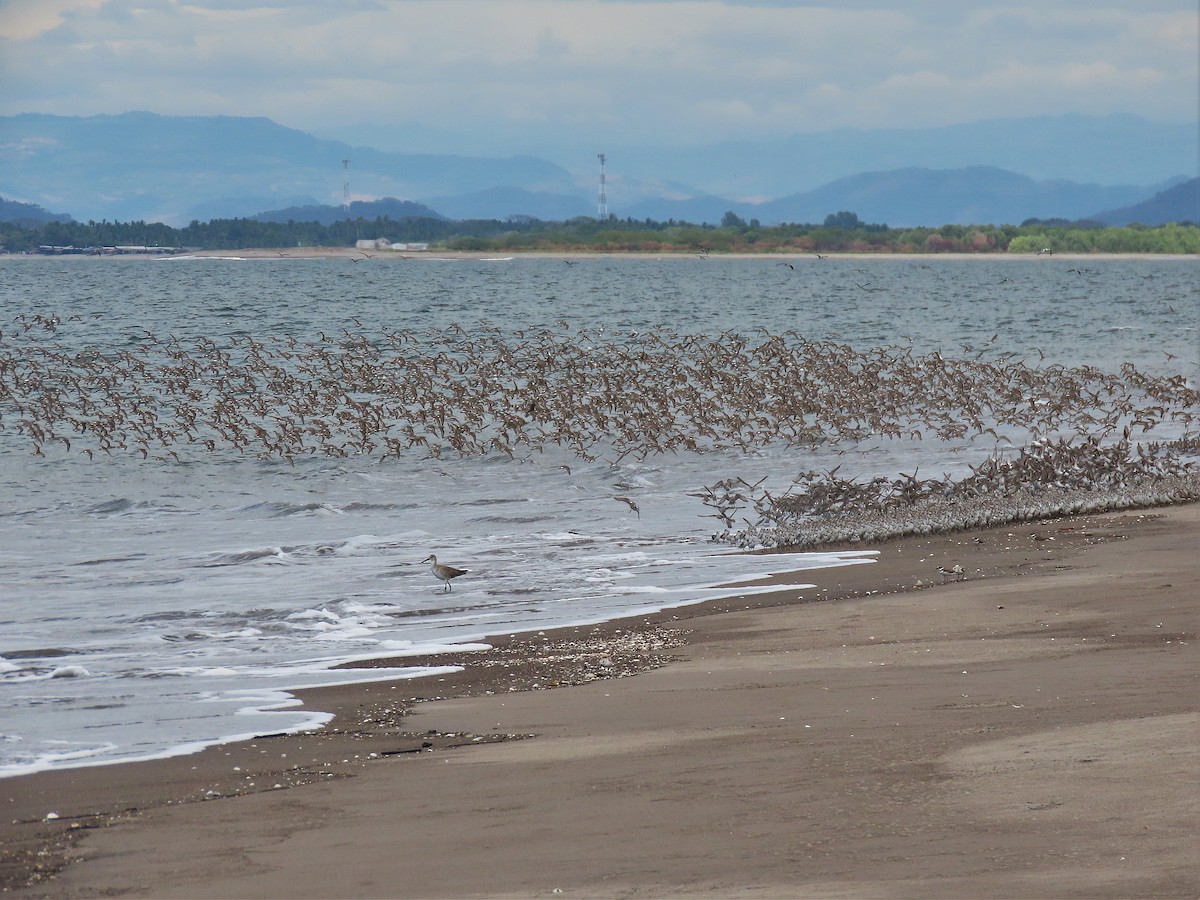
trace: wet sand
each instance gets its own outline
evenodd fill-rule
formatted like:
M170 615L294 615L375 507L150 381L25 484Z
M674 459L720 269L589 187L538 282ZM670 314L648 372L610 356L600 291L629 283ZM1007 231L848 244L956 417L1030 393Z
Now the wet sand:
M1200 879L1193 838L1200 818L1200 672L1195 631L1200 607L1200 504L1078 517L956 535L903 539L880 545L877 564L804 572L814 589L781 584L778 592L589 627L498 639L460 672L418 680L305 692L308 705L337 713L329 728L314 734L267 737L161 761L63 771L0 781L2 882L17 897L1197 897ZM968 578L943 584L934 566L961 563Z

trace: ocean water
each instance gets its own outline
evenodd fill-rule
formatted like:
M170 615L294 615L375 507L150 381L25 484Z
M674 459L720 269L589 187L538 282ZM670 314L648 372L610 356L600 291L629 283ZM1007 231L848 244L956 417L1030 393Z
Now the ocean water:
M742 584L769 572L871 563L871 552L746 555L709 539L718 528L696 493L723 478L784 488L799 471L842 467L843 476L922 471L963 472L994 445L872 440L871 452L847 453L843 442L624 455L598 444L585 455L552 443L503 453L369 452L274 454L165 440L151 452L102 452L89 436L33 443L25 404L39 386L18 383L30 359L47 380L113 354L167 360L173 348L271 348L320 346L323 359L355 356L355 340L394 335L415 355L434 344L454 349L455 336L504 335L509 347L548 333L559 343L640 340L646 335L795 335L862 348L907 344L916 352L1117 370L1125 361L1148 373L1197 379L1200 368L1200 292L1196 259L939 258L827 259L625 258L448 260L429 256L410 260L0 258L0 669L0 775L177 753L220 740L315 726L326 717L296 708L288 691L313 685L417 675L401 658L450 647L466 652L488 635L589 622L754 590ZM429 554L470 571L447 592L420 561ZM384 657L401 660L389 670L337 670L340 661ZM142 388L125 369L109 395L136 401Z

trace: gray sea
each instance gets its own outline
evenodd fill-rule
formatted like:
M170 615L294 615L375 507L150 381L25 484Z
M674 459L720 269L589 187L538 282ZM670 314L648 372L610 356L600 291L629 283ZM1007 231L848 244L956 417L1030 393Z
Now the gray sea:
M923 471L961 472L992 449L911 441L851 455L835 444L583 458L560 446L519 454L308 455L288 460L217 446L172 454L88 453L55 442L34 448L13 395L0 395L0 775L182 753L220 740L319 726L326 716L297 708L288 692L305 686L413 676L401 658L437 649L469 649L489 636L597 621L754 590L742 584L767 573L839 565L871 565L871 552L747 555L710 539L716 528L696 493L719 479L740 478L784 489L799 471L840 465L844 476ZM796 334L865 348L900 344L954 358L967 353L1116 371L1123 362L1196 381L1200 367L1200 291L1196 258L788 258L554 258L442 259L432 254L408 259L0 258L0 364L23 355L99 355L208 340L217 348L251 340L277 347L345 334L483 334L619 335L669 330L673 334ZM447 593L420 561L429 554L468 570ZM398 657L392 670L337 670L340 661Z

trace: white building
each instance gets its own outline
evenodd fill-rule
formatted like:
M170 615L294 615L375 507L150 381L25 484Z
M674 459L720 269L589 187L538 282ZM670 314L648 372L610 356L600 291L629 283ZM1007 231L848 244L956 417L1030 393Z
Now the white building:
M385 250L393 248L390 240L383 237L375 239L361 239L356 241L355 248L359 250Z

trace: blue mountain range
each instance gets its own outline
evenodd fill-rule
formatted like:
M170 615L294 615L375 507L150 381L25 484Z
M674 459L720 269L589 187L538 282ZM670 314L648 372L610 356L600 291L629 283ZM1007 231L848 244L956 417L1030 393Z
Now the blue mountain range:
M1158 125L1133 116L1067 116L993 121L935 129L827 132L686 148L608 147L608 210L619 218L718 222L727 211L764 224L821 222L831 211L850 210L864 220L898 226L1018 223L1030 218L1090 218L1117 223L1133 208L1144 224L1199 219L1194 188L1179 187L1196 179L1200 145L1196 125ZM216 218L247 217L306 208L340 209L348 198L359 203L395 197L433 215L455 219L527 216L553 221L598 214L596 159L553 161L530 155L499 157L390 152L317 137L263 118L166 116L132 111L121 115L71 117L30 114L0 117L0 197L82 220L161 221L174 226Z

